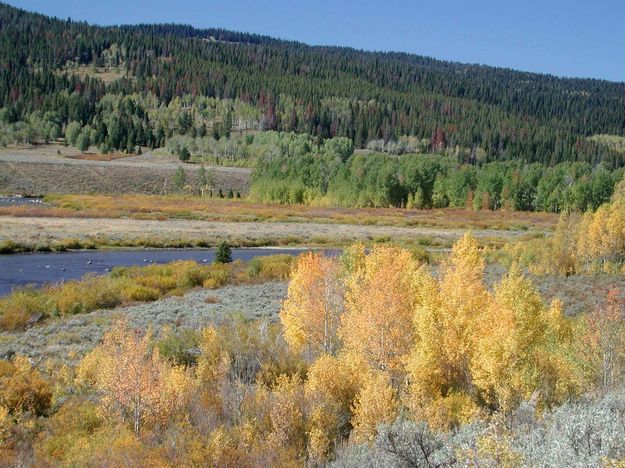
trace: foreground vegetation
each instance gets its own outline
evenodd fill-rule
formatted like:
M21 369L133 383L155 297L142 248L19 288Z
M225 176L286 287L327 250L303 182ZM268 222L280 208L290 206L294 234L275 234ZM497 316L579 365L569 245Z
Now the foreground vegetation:
M0 298L0 331L22 329L52 317L59 317L91 312L100 309L111 309L124 304L155 301L166 296L180 296L194 287L217 288L229 284L242 284L286 279L289 275L291 262L294 258L290 255L278 255L256 258L246 263L238 261L229 264L228 255L221 253L218 257L221 263L205 265L190 261L182 261L161 265L152 265L145 267L117 267L107 276L86 276L83 280L72 281L39 289L29 288L18 290L7 296ZM223 250L223 245L218 254Z
M531 282L515 267L491 290L484 284L484 262L474 239L465 235L435 278L408 250L384 245L366 253L362 245L354 245L339 259L311 253L298 258L278 323L235 320L199 331L171 329L160 334L132 331L124 321L118 321L99 345L74 368L47 360L34 365L22 357L0 362L0 441L3 459L24 463L86 465L103 463L137 465L291 466L335 462L340 466L421 465L503 464L516 466L574 459L592 465L617 463L625 457L622 433L622 388L625 369L625 299L613 291L596 311L575 319L565 318L560 301L545 304ZM187 265L179 270L179 278L186 277L198 267ZM155 282L157 269L148 268L150 281ZM134 274L117 274L142 281L145 276ZM280 276L286 271L286 264L278 260Z

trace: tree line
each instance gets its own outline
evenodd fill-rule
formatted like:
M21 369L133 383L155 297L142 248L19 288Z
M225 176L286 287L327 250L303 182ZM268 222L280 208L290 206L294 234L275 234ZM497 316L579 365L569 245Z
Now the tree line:
M566 210L583 211L593 210L610 200L616 183L623 179L623 169L612 170L582 162L566 162L549 167L538 163L527 164L519 161L503 161L472 165L464 163L456 156L417 154L392 155L384 153L354 151L351 141L345 138L336 138L316 142L312 137L283 136L283 151L258 160L254 174L250 196L260 201L293 204L299 203L351 207L388 207L423 208L466 207L476 209L510 209L514 210L558 212Z

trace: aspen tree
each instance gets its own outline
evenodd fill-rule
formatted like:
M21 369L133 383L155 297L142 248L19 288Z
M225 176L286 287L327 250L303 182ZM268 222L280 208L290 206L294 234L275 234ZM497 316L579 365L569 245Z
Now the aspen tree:
M290 347L297 352L305 352L311 359L325 353L333 354L339 349L339 341L337 335L340 317L343 310L343 287L340 275L341 270L336 260L327 257L321 254L307 253L299 258L292 275L287 298L283 305L280 316L284 329L285 338Z
M370 365L381 370L402 371L405 358L413 346L413 333L411 325L416 296L414 278L418 265L409 251L394 246L377 246L364 260L364 266L349 277L346 295L346 311L341 320L340 336L343 340L345 348L349 351L361 354Z

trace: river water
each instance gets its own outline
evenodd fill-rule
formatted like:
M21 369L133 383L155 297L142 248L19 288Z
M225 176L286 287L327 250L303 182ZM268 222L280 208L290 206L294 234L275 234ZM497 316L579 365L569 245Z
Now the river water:
M200 263L211 263L215 258L215 249L187 249L185 250L123 250L101 251L82 251L55 253L37 253L0 255L0 295L7 295L13 288L29 285L40 286L50 283L59 283L69 280L78 279L88 273L107 274L113 268L119 266L147 265L151 263L159 264L171 262L177 260L194 260ZM297 255L309 249L248 248L250 249L232 249L233 259L249 260L257 256L262 256L278 254L286 254Z

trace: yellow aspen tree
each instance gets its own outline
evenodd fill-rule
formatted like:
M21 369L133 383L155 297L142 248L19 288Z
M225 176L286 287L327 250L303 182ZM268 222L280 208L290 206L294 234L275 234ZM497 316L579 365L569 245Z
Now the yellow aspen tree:
M617 290L609 292L604 304L595 308L586 319L586 329L582 346L582 351L591 379L600 390L607 391L625 378L625 300L618 296Z
M551 248L551 258L546 260L552 264L550 270L554 269L556 273L568 276L575 272L576 260L575 248L576 232L575 228L578 224L569 213L564 212L560 215L559 220L553 235L550 240Z
M341 256L341 262L345 271L352 276L364 270L365 266L365 260L366 256L365 251L365 246L363 242L358 242L346 248Z
M576 348L581 336L579 322L574 322L565 316L563 303L558 299L554 299L548 309L546 314L544 340L543 344L539 351L537 359L541 365L540 370L542 377L539 388L540 404L547 407L552 407L557 404L561 404L573 397L579 395L583 389L582 366Z
M352 415L351 411L353 402L360 388L362 376L368 371L366 365L360 356L352 354L343 354L338 357L327 355L320 356L310 367L305 385L305 394L308 410L307 426L308 440L308 456L317 463L323 463L331 453L337 441L348 435L349 425Z
M606 230L608 234L607 248L609 251L610 260L613 262L618 263L625 261L625 200L618 199L610 205L609 219L607 220Z
M136 435L144 425L163 421L181 406L188 388L183 375L173 369L154 352L150 350L149 334L142 336L130 329L124 321L114 323L111 330L105 335L102 343L96 351L100 357L97 368L96 387L101 393L100 406L105 415L130 422Z
M414 278L418 265L409 251L394 246L376 246L365 259L363 268L350 276L346 296L346 311L341 319L340 335L347 350L361 354L370 365L381 370L402 371L406 357L414 343L411 323L416 298Z
M441 267L441 280L435 280L422 273L419 292L419 302L414 310L415 345L409 359L408 369L411 383L411 405L415 411L423 411L430 403L439 408L435 414L449 413L453 423L462 422L476 413L476 405L471 401L474 391L470 368L475 349L475 329L478 318L491 299L483 283L484 265L475 239L466 233L453 247L450 257ZM448 402L438 400L447 398ZM455 418L454 413L460 416Z
M600 269L603 269L605 263L609 258L609 233L607 229L609 218L610 217L609 208L607 205L602 205L594 214L592 220L589 226L588 234L588 240L589 254L593 262L597 263Z
M271 406L270 410L271 430L267 441L277 450L281 448L289 448L301 457L305 455L306 429L304 415L302 408L304 404L304 391L303 384L298 376L290 377L283 375L278 377L274 387L271 391Z
M594 256L593 247L591 244L589 234L590 228L593 222L594 217L594 213L590 212L586 212L582 217L577 228L577 240L575 244L578 270L580 267L587 268L590 263L591 263Z
M287 297L284 303L280 314L280 318L283 325L285 338L290 347L297 352L305 352L311 359L323 353L335 354L339 347L337 332L341 314L343 310L343 286L340 276L341 270L336 260L317 253L307 253L300 257L292 274Z
M366 374L362 387L357 395L352 409L353 415L352 421L353 431L352 436L355 443L371 442L377 434L376 428L381 424L391 422L398 416L398 402L396 396L396 392L391 383L389 375L380 371L372 371Z
M549 325L548 312L540 296L531 281L523 276L519 268L514 264L509 272L496 287L493 300L480 317L479 325L476 329L477 352L475 353L472 368L473 383L481 390L482 396L493 408L507 412L516 407L520 401L527 399L540 388L542 381L547 377L542 371L537 354L546 343L546 330Z

